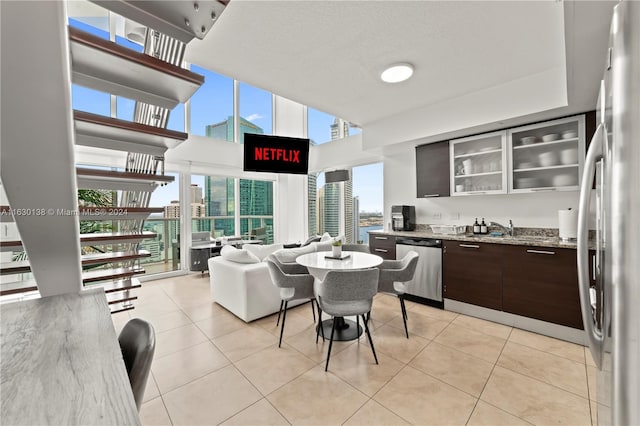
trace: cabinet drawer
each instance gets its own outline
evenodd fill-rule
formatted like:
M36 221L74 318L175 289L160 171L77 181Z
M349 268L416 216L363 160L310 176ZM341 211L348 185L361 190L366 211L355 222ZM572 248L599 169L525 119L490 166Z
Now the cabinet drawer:
M385 235L378 235L370 234L369 239L369 244L371 253L378 255L385 259L396 259L396 253L395 244L396 240L395 236Z
M512 313L575 328L582 329L581 310L579 298L576 257L576 250L542 247L514 246L505 248L503 267L503 310Z

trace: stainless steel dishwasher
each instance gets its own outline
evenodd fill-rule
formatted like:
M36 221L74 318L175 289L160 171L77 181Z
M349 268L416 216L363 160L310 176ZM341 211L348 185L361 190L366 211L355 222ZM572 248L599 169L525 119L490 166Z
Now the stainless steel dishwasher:
M405 295L407 299L420 303L441 308L444 308L442 288L442 250L443 244L442 240L438 239L411 237L398 237L396 240L396 258L401 259L410 251L416 251L419 256L414 278L407 283L407 292Z

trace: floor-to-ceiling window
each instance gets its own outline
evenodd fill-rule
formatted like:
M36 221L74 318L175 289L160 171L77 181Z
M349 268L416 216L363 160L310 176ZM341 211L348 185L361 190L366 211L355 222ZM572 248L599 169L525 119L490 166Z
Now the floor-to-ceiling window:
M272 93L241 82L239 85L239 99L240 129L239 142L244 143L244 133L272 134Z
M147 274L173 271L181 269L180 258L181 243L179 202L180 196L180 175L176 173L166 173L166 175L174 177L174 181L166 185L158 187L152 194L149 205L151 207L164 207L164 212L160 214L153 214L144 222L144 230L154 232L156 237L142 241L140 247L150 252L151 256L141 262L144 266Z
M234 113L233 109L234 101L234 82L231 78L215 73L192 63L190 70L205 77L205 82L189 100L190 120L190 128L188 132L193 135L203 136L230 141L234 141Z
M191 222L192 232L200 232L209 231L212 237L232 236L236 235L235 218L235 183L232 177L202 175L192 175L190 191L191 193Z
M309 202L308 215L309 235L320 234L327 232L333 236L344 236L346 242L351 243L363 240L359 234L358 209L356 203L360 200L356 195L352 172L350 171L348 181L325 184L324 173L317 173L309 176L308 196ZM315 145L346 138L352 134L361 133L361 129L342 119L312 108L308 108L307 124L308 136Z
M383 163L376 163L368 165L355 167L352 168L353 192L353 208L354 214L353 221L354 235L358 242L368 244L369 231L378 230L383 230Z
M240 227L241 235L254 239L259 239L264 243L273 243L273 182L268 181L239 179L240 215Z

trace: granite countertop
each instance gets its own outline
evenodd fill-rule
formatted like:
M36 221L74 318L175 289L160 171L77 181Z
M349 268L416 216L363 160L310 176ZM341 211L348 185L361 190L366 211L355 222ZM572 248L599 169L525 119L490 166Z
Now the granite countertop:
M383 234L398 237L406 237L433 238L452 241L460 241L514 245L576 249L578 245L574 242L563 242L551 232L539 232L538 235L518 235L518 231L514 237L506 235L499 237L493 237L488 234L482 235L478 235L469 233L454 235L436 234L429 230L424 229L420 229L415 231L370 231L370 234ZM589 240L589 249L595 249L595 240Z

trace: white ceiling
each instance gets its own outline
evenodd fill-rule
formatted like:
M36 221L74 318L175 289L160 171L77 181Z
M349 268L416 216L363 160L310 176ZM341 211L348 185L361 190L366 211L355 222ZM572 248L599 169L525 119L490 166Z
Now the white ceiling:
M381 126L393 130L394 143L424 137L435 137L462 128L539 116L578 112L594 108L599 78L603 68L612 2L511 1L507 2L472 1L254 1L232 0L205 40L193 40L187 47L186 60L353 122L364 127L364 140L373 137L366 129ZM479 110L488 104L492 113L438 127L435 123L421 125L419 111L435 111L447 115L456 114L462 101L470 98ZM409 62L415 65L415 75L406 82L393 85L381 82L378 76L384 67L395 62ZM532 99L515 109L496 94L498 88L507 93L532 93ZM412 115L413 131L401 134L407 123L394 129L394 120Z

